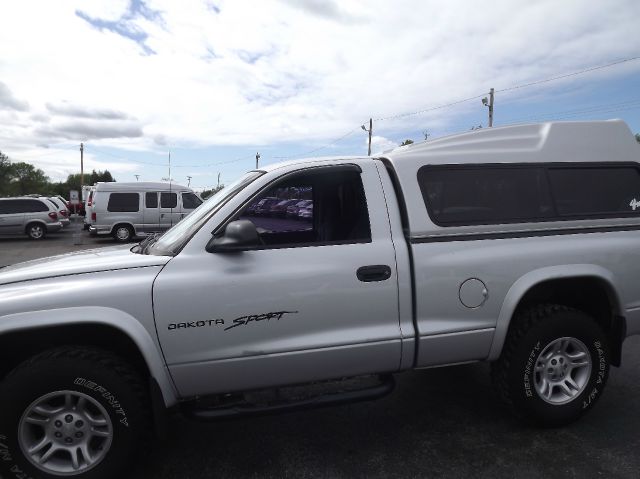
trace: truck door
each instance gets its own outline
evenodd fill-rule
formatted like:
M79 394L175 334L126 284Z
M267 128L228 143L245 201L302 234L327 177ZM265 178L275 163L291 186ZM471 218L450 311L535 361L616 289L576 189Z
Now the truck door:
M355 165L340 165L305 170L288 175L247 202L230 220L247 219L254 222L264 245L253 250L234 253L214 253L186 248L168 263L156 280L153 293L157 330L168 365L181 395L185 396L273 386L397 370L400 363L401 351L395 254L390 234L389 220L379 176L373 162L363 162L362 169ZM271 196L313 199L313 216L308 218L253 216L247 209L261 197ZM202 230L212 231L208 224Z

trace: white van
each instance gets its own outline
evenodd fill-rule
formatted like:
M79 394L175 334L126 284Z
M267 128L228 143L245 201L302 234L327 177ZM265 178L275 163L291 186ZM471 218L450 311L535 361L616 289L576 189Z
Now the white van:
M109 182L107 183L97 183L93 193L89 232L93 235L112 235L115 240L121 242L126 242L135 236L141 236L166 231L203 203L202 199L189 188L174 183L158 182L139 182L125 183Z

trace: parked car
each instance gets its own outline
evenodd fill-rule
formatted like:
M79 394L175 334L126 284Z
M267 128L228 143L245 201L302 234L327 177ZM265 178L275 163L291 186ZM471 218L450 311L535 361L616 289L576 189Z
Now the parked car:
M272 205L280 201L282 201L277 198L271 197L261 199L261 200L257 203L253 209L253 214L257 216L264 216L269 214L270 208Z
M268 165L242 176L160 237L152 236L136 246L88 251L5 267L0 273L0 471L15 477L99 479L122 477L149 431L163 431L168 411L178 411L196 420L209 421L380 398L394 390L394 374L415 369L490 361L495 390L522 420L547 427L567 425L592 410L604 392L611 366L620 366L625 337L640 334L640 157L634 135L621 120L538 124L484 129L399 148L377 156L318 158ZM248 206L274 189L311 186L317 215L311 229L297 230L287 221L261 233L250 219L242 219ZM97 208L110 204L121 211L141 205L143 189L97 197ZM638 415L637 406L624 402L628 415ZM464 386L464 394L475 395L484 389ZM465 434L464 428L453 425L447 434ZM607 407L622 407L610 396Z
M25 197L5 198L0 198L0 234L7 235L14 235L25 234L30 238L34 240L39 240L44 238L48 233L52 233L61 229L62 225L58 216L57 205L45 197Z
M65 227L70 225L69 211L64 203L57 197L46 198L53 203L56 208L60 222Z
M57 198L64 204L66 208L68 213L67 216L71 218L71 214L73 214L74 210L70 202L60 195L56 195L56 199Z
M90 223L89 232L93 235L111 235L117 242L128 242L134 237L165 231L176 224L202 204L202 200L189 188L177 184L146 182L118 183L113 182L96 183L90 194L92 202L89 218Z
M287 200L283 200L272 204L269 208L269 215L276 217L282 217L286 216L287 208L292 205L300 201L299 199L291 199Z
M298 219L302 219L306 220L314 218L313 217L313 203L303 208L300 208L297 215Z
M301 208L305 208L312 204L312 200L301 200L294 204L287 207L286 214L287 217L296 218L298 217L298 212L299 212Z

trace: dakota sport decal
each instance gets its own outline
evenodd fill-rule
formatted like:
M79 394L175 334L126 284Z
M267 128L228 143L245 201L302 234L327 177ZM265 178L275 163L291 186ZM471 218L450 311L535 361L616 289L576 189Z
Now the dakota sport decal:
M227 331L240 326L246 326L253 322L270 321L273 319L278 321L284 316L290 314L297 314L299 311L278 311L276 312L272 312L254 315L249 315L236 318L227 322L223 319L215 319L194 321L168 324L168 330L173 331L173 330L195 328L225 326L222 331Z

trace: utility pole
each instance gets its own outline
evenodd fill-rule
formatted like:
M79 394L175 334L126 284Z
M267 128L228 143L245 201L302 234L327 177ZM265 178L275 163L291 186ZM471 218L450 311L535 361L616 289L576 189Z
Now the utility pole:
M219 188L220 184L220 172L218 172L217 179L217 188Z
M260 159L260 155L257 151L255 158L256 158L256 170L258 169L259 159Z
M494 88L491 88L489 94L489 98L487 101L487 97L482 98L482 101L483 105L488 106L489 112L489 117L488 126L491 127L493 126L494 101Z
M494 102L494 88L490 89L489 110L489 127L493 127L493 122Z
M369 124L369 128L367 129L363 124L361 127L363 130L368 132L368 156L371 156L371 152L372 132L372 118L370 118Z
M192 177L193 176L187 176L188 182L188 188L190 185L190 181Z
M84 179L83 160L83 155L84 147L82 141L80 144L80 156L81 164L80 185L80 197L82 201L83 191L82 193L84 183Z

